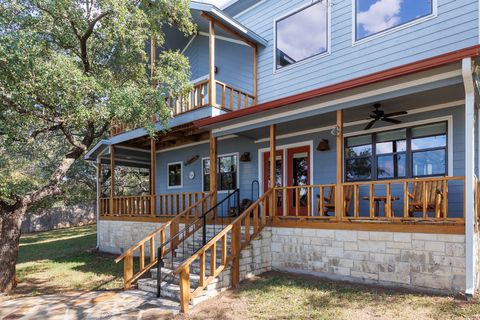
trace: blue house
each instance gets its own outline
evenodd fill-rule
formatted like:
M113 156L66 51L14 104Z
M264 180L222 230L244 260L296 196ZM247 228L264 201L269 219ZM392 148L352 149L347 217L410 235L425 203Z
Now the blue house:
M479 169L478 57L480 53L479 3L475 0L337 0L304 1L243 0L231 2L221 9L209 4L191 1L190 7L199 32L188 39L175 29L167 30L166 47L179 50L190 60L192 91L187 96L167 98L172 116L166 129L158 122L156 139L151 139L143 128L114 127L110 138L97 144L85 157L98 165L98 247L103 251L121 254L116 262L124 261L125 289L134 285L180 301L183 312L191 305L251 275L273 270L312 274L328 278L445 292L460 292L472 297L480 282L479 195L477 180ZM121 194L116 186L115 169L119 167L148 171L150 189L142 194ZM103 171L113 173L107 186L100 185Z

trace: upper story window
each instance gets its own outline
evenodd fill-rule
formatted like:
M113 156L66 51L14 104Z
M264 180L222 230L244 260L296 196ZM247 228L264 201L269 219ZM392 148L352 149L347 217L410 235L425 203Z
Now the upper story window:
M365 38L402 25L426 16L434 14L434 0L356 0L356 40L360 40Z
M278 69L306 59L319 54L326 52L328 47L328 12L327 1L323 0L300 10L276 21L276 68Z
M441 122L432 124L351 137L345 138L345 181L374 180L412 177L439 176L447 174L447 122Z

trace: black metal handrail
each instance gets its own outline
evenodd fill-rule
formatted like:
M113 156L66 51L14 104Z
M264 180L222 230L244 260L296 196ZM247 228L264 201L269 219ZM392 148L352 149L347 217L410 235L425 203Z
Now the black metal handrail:
M207 232L206 230L208 218L213 217L212 222L214 233L213 237L217 234L216 230L218 225L220 227L218 233L222 230L231 222L232 216L228 211L235 210L235 215L240 215L240 193L239 189L237 189L227 195L224 199L217 203L201 216L172 236L158 247L157 258L157 297L160 297L161 293L161 282L163 281L161 268L164 266L164 258L162 254L164 248L168 248L168 245L171 245L170 255L172 266L176 255L176 251L181 244L182 250L182 255L183 259L186 259L185 254L187 251L191 256L204 246L207 242ZM202 245L197 248L195 246L195 238L196 232L202 227ZM191 252L185 250L185 240L193 236L193 246ZM216 218L220 217L220 224L217 224ZM233 201L234 208L231 206ZM228 219L228 223L224 222Z

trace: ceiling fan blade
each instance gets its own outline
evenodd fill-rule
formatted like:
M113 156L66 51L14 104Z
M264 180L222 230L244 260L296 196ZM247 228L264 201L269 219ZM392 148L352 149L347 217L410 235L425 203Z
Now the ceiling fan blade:
M402 121L395 119L387 118L385 117L381 119L383 121L392 123L397 124L403 123L402 122Z
M368 123L366 127L365 126L364 130L367 130L373 127L373 125L378 121L376 120L372 120L372 121Z
M395 112L383 115L385 116L383 117L391 117L403 115L407 115L409 113L406 111L398 111L400 112Z

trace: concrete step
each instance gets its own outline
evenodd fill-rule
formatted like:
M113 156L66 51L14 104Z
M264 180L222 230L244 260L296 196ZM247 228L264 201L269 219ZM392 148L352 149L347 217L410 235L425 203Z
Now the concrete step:
M163 281L179 285L179 276L172 271L171 269L167 268L162 268L162 281ZM198 287L200 284L200 278L199 274L191 273L190 275L190 279L191 287ZM157 280L157 268L153 268L152 270L151 268L151 279ZM219 281L217 277L210 283L212 284L216 283Z

